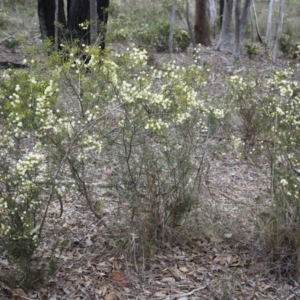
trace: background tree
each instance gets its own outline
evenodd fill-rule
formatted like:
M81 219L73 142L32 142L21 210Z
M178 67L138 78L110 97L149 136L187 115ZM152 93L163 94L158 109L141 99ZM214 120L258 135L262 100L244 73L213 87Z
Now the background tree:
M169 40L169 54L172 54L172 47L173 35L173 31L175 19L175 16L177 4L177 0L174 0L172 10L170 22Z
M216 49L221 51L228 52L232 52L233 48L234 40L234 36L231 29L231 25L233 9L233 0L224 0L224 8L222 16L222 20L221 22L222 24L220 36L217 44Z
M87 44L91 44L91 32L96 29L96 33L100 47L103 49L105 48L105 39L106 27L108 19L108 14L109 0L92 0L91 4L94 8L97 7L96 12L97 26L95 26L94 22L90 22L91 18L95 20L89 4L86 0L66 0L68 1L59 0L58 17L58 21L63 27L68 29L68 34L66 37L72 41L78 40L82 43ZM38 12L42 37L43 40L47 37L53 40L55 35L55 0L38 0ZM59 30L59 39L62 39L62 30ZM67 17L65 14L67 11Z
M220 28L222 28L223 15L224 11L224 0L220 0L219 5L219 12L220 24Z
M40 26L41 34L42 39L49 38L53 41L54 40L55 32L55 7L56 1L54 0L38 0L38 13ZM64 26L66 26L66 17L64 13L64 2L63 0L59 0L58 17L58 22Z
M272 59L273 63L276 63L278 52L278 47L280 36L281 38L283 24L284 10L284 6L285 0L281 0L280 2L280 6L278 20L276 26L276 31L275 44L274 46Z
M273 10L274 0L270 0L268 13L268 17L266 33L266 41L267 47L271 46L269 45L270 41L272 25L272 20Z
M236 0L235 9L235 36L232 32L231 28L232 22L233 4L233 0L225 0L224 5L224 9L222 25L221 33L217 44L216 49L222 51L227 52L234 53L234 58L237 60L240 56L242 45L244 37L246 24L251 4L251 0L245 0L242 10L242 4L241 0Z
M195 40L197 44L201 44L205 46L211 46L210 33L210 17L209 4L209 0L196 0L195 5L195 24L194 28Z
M235 13L235 44L234 51L233 55L235 60L239 60L241 55L242 43L244 39L245 31L246 24L248 15L249 15L249 11L251 3L251 0L245 0L244 5L243 11L241 11L241 0L236 0Z

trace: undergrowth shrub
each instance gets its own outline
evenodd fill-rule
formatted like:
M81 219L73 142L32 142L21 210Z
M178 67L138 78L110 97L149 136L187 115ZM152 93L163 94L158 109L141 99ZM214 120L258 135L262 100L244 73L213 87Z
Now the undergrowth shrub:
M277 71L272 74L270 79L258 79L250 75L250 77L232 76L231 80L233 91L232 95L237 106L234 110L238 115L243 124L242 131L246 142L250 137L252 141L250 150L248 154L253 162L268 164L270 177L269 187L265 191L264 197L268 197L263 204L264 213L258 214L260 235L261 241L269 270L281 276L299 275L299 248L300 244L299 227L300 214L299 189L299 171L300 159L298 150L300 138L299 123L300 99L298 93L298 84L293 78L294 70L289 69L284 71Z
M260 56L261 54L259 48L260 47L256 44L250 43L245 43L244 48L245 46L246 52L246 53L249 59L253 59L256 56Z
M124 243L128 245L128 252L132 251L132 242L138 240L134 247L135 258L149 255L156 248L175 241L182 231L182 224L186 224L192 210L201 207L201 182L205 161L204 157L205 147L197 137L197 131L206 129L204 119L206 112L204 105L205 96L201 91L205 84L208 77L207 70L196 65L185 67L177 66L175 62L167 62L161 70L147 65L148 58L147 53L134 47L120 54L119 53L112 59L118 64L109 70L115 84L110 88L113 94L109 104L119 109L110 114L110 122L106 126L115 128L104 138L103 155L108 157L111 164L116 170L116 174L111 178L112 182L111 186L116 188L115 192L118 196L117 204L119 233ZM101 67L98 71L98 77L103 78ZM191 217L190 226L194 223ZM102 63L106 66L106 59Z
M111 9L114 17L110 19L110 24L108 32L108 39L115 42L119 42L126 41L133 42L143 48L160 52L164 52L168 50L168 42L170 25L168 16L171 14L173 2L172 1L154 2L148 3L139 3L139 5L130 2L125 5L114 2L113 1ZM190 45L191 39L187 31L186 24L184 20L185 8L183 1L179 1L177 6L175 27L174 32L174 49L177 51L185 51L188 46Z
M66 164L75 150L77 158L86 151L98 151L101 147L100 143L92 138L87 132L91 119L80 113L76 106L72 109L63 109L59 100L61 96L60 87L65 86L64 73L56 65L52 65L47 72L40 73L35 61L31 59L27 62L30 67L25 70L7 70L2 73L0 88L1 92L0 101L1 110L0 121L1 139L0 194L0 236L1 244L15 263L19 265L18 283L27 288L32 287L32 284L43 280L44 276L56 260L49 251L49 257L41 256L38 250L43 238L42 234L47 217L48 211L54 200L60 203L61 214L63 210L62 198L67 188L64 183L58 182L60 177L65 171ZM68 71L66 65L64 71Z
M1 140L0 189L0 237L1 243L13 262L17 264L21 273L19 282L25 287L31 287L54 270L57 254L55 247L58 241L52 241L54 250L44 254L40 250L48 214L55 202L59 204L61 217L64 208L62 200L70 190L77 193L96 217L103 218L102 214L108 204L99 195L99 189L95 179L107 180L104 169L114 163L118 175L112 177L114 193L118 195L114 209L119 215L118 223L114 225L115 237L132 241L132 235L139 239L136 255L149 255L152 250L164 244L173 242L182 232L182 227L193 226L193 221L190 215L193 210L201 208L201 183L205 162L206 145L197 136L197 131L206 130L206 112L204 104L205 95L203 89L208 78L208 71L196 63L186 67L180 67L174 62L167 62L161 70L147 64L148 58L147 51L132 47L120 52L104 53L96 47L83 46L82 50L77 46L62 45L62 53L51 53L41 65L39 53L49 53L50 45L44 44L29 50L27 62L30 68L23 70L7 70L1 74L0 118ZM48 70L41 71L45 64ZM59 218L53 222L60 223Z

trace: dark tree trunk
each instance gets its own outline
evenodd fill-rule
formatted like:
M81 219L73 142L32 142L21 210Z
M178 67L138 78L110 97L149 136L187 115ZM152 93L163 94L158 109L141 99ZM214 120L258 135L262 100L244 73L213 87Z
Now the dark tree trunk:
M108 16L109 0L101 0L103 1L98 1L97 8L98 17L100 24L98 27L98 34L100 38L100 42L99 44L101 48L101 49L105 49L105 40L107 25L108 20Z
M55 0L38 0L38 13L40 25L41 35L42 39L50 38L53 42L54 41L55 31ZM64 12L64 7L63 0L59 0L58 18L58 22L64 26L65 28L66 24L66 18Z
M89 45L91 43L90 36L90 25L86 28L82 28L81 24L85 23L90 21L90 8L88 0L67 0L67 19L64 12L64 0L59 0L58 22L68 29L68 38L72 41L78 40L82 43ZM42 39L49 38L54 41L55 29L55 0L38 0L38 12ZM105 47L105 41L106 27L108 19L108 14L109 0L97 0L97 17L99 24L97 33L99 37L99 45L103 50ZM59 39L62 32L60 29Z
M68 27L70 35L71 41L74 42L77 40L88 45L90 44L90 40L88 28L84 29L81 25L82 24L89 20L89 3L87 3L87 0L68 0Z
M209 7L209 1L207 0L196 0L195 26L194 30L195 34L195 40L197 44L199 43L205 46L211 46L210 33L210 28Z
M220 0L220 4L219 8L220 8L219 12L220 22L220 30L222 27L223 18L224 6L224 0Z
M68 0L68 28L70 32L72 41L78 39L83 43L89 45L91 44L90 35L90 26L87 28L83 28L80 25L90 20L90 8L89 3L85 0ZM105 39L106 27L108 19L108 14L109 0L97 0L97 12L99 25L98 28L99 44L102 50L105 48Z

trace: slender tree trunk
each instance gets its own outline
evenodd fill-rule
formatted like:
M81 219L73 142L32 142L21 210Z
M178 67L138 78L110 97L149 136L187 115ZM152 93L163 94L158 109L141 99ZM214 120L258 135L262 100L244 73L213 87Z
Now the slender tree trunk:
M192 27L190 21L190 15L189 4L189 0L186 0L186 19L187 23L190 36L192 41L193 47L195 50L196 46L196 45L194 33L192 29Z
M208 4L209 9L209 13L210 23L213 27L215 25L217 18L217 17L216 0L209 0L209 6Z
M58 46L59 41L58 36L58 21L59 5L59 0L55 0L55 26L56 24L55 29L55 39L54 37L55 43L55 50L57 53L58 49L59 45Z
M106 49L105 48L105 40L107 28L108 16L109 10L108 12L110 1L111 0L97 0L97 8L98 20L99 24L98 29L99 45L102 50Z
M89 22L91 17L90 12L90 8L87 4L87 0L68 0L68 28L70 32L71 36L71 40L75 41L76 39L82 43L89 45L91 44L91 28L87 22ZM108 14L109 0L96 0L97 2L97 35L99 40L99 44L102 50L105 48L105 41L106 27L108 19ZM83 27L82 24L88 25Z
M173 34L175 18L176 11L177 5L177 0L174 0L172 10L170 22L169 39L169 54L172 54L173 51L172 47L173 39Z
M272 26L272 18L273 10L274 0L270 0L268 13L268 17L266 33L266 40L267 48L270 48L270 41Z
M234 41L234 36L231 29L231 24L233 9L233 0L224 0L224 10L223 14L222 27L219 39L217 44L216 49L221 51L233 53Z
M87 23L90 19L89 9L89 5L87 4L86 0L68 0L68 27L70 35L71 40L73 43L77 41L78 42L79 40L81 44L85 44L89 45L90 44L90 40L89 27Z
M50 38L54 43L55 33L55 20L56 0L38 0L38 12L41 34L42 39ZM66 26L66 20L64 12L64 4L63 0L59 0L58 3L58 13L57 20L58 18L58 23L64 25L62 26ZM58 34L59 38L60 36L60 31Z
M59 22L64 28L68 28L68 36L64 38L86 44L91 44L91 41L95 42L98 38L101 49L105 49L105 42L106 26L108 19L108 14L109 0L90 0L90 2L87 0L38 0L38 11L41 33L42 39L50 38L56 46L59 45L64 33L65 32L56 26ZM57 2L59 6L55 6ZM55 11L57 7L59 11Z
M233 55L234 56L234 60L236 61L240 59L241 45L241 0L236 0L235 9L235 47Z
M194 29L195 35L195 40L197 44L199 43L205 46L211 46L210 34L210 30L209 9L209 0L196 0L195 5L196 3L195 14L195 25Z
M260 43L262 44L263 42L260 32L258 24L257 13L256 14L255 2L256 1L252 0L252 8L254 16L255 24L256 31L257 35L258 38Z
M90 37L91 43L93 46L96 42L98 34L98 26L97 9L97 0L90 0Z
M281 38L283 24L284 10L284 4L285 0L281 0L280 4L279 17L277 24L276 33L276 38L273 52L273 56L272 59L273 63L276 63L277 59L278 51L278 47L280 36Z
M252 0L245 0L244 6L241 18L241 41L242 43L244 39L246 26L250 9Z
M220 24L219 22L220 28L221 29L222 27L223 18L224 8L224 0L220 0L219 12Z
M209 11L210 27L213 28L213 36L215 39L216 34L216 30L217 24L216 26L217 15L216 4L216 0L209 0L209 5L208 3Z

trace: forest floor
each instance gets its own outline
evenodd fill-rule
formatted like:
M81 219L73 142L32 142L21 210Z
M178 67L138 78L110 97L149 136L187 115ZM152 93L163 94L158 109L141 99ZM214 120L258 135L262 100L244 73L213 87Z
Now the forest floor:
M300 283L295 279L277 278L266 266L259 240L259 235L255 229L257 210L263 213L268 201L256 201L268 184L268 171L263 172L248 161L240 160L233 149L230 154L219 153L219 155L211 157L209 175L206 179L202 197L215 208L214 220L209 220L210 226L189 242L178 243L176 247L165 245L164 249L152 255L151 260L129 260L107 229L115 220L108 207L105 222L97 220L74 193L64 200L64 227L58 226L54 218L60 207L52 206L44 235L45 241L41 248L45 256L51 255L51 251L48 247L47 240L62 237L68 244L62 251L59 267L55 275L33 291L25 291L18 289L10 290L8 282L0 283L0 299L11 299L12 291L16 299L66 299L70 300L89 299L119 300L132 299L144 300L149 299L181 300L212 299L300 299ZM233 65L231 55L218 52L210 48L202 48L200 58L210 64L215 75L212 83L221 86L222 79L237 69ZM240 67L241 74L248 67L262 72L275 68L269 61L258 57L251 61L244 56L242 62L245 68ZM16 55L1 47L0 60L19 62ZM0 271L11 267L5 253L0 256ZM192 53L174 54L175 59L181 63L188 59L192 59ZM276 68L288 66L286 59L279 59ZM168 54L153 54L158 63L165 58ZM227 143L226 140L218 139L218 143ZM107 191L107 199L114 196Z

